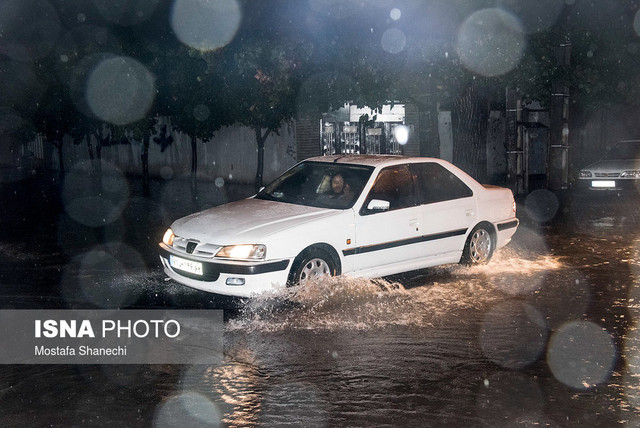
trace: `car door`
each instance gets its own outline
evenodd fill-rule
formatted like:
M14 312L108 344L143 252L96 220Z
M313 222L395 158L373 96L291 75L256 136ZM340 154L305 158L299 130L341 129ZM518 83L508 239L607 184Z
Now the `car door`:
M450 253L454 259L463 249L467 230L474 226L477 218L476 200L473 196L473 191L459 178L452 172L441 164L434 162L411 164L410 168L416 182L416 193L417 201L421 208L421 219L424 241L425 239L424 253L426 257L441 257Z
M352 257L354 271L374 270L374 275L387 274L388 267L396 264L405 262L420 256L413 243L416 238L422 234L422 222L420 208L416 205L414 180L408 166L407 164L388 167L381 170L363 204L356 216L356 245L345 253L345 257ZM383 201L388 202L388 209L369 209L371 201Z

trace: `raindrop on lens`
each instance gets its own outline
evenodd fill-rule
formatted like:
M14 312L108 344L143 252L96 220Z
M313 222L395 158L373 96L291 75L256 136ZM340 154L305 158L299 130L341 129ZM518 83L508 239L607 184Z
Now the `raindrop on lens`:
M397 29L389 29L383 33L381 43L383 49L387 52L394 54L400 53L404 50L407 41L406 36L401 30Z
M471 71L488 77L501 75L510 71L518 64L524 53L525 45L524 31L517 18L501 9L497 8L491 8L478 11L471 15L460 27L456 48L463 65Z
M194 108L193 113L196 120L201 121L205 121L209 118L210 114L210 110L209 109L206 105L200 104Z
M109 57L101 62L91 73L87 82L86 98L88 105L93 113L101 119L116 125L123 125L135 122L143 118L152 104L155 97L155 84L153 75L148 71L144 65L133 59L125 57Z
M539 0L533 1L511 0L498 0L498 5L503 9L507 10L515 16L521 21L524 28L528 33L538 32L550 28L556 22L565 5L565 0Z
M90 227L101 227L113 222L119 218L129 199L130 191L128 182L119 169L105 161L101 162L102 174L97 188L92 179L87 179L93 168L89 160L79 163L65 175L63 186L62 197L66 213L77 222Z
M160 173L160 177L165 180L169 180L173 178L173 176L174 172L172 167L168 166L163 166L162 168L161 166L159 173Z
M192 426L219 426L221 414L216 405L204 395L196 392L184 392L170 398L166 401L156 410L154 426L159 427Z
M240 7L236 0L176 0L171 14L171 27L180 41L193 48L203 51L212 51L225 46L233 39L241 22L242 15Z
M541 314L532 306L527 304L515 305L510 301L493 309L485 315L480 336L482 348L485 356L495 363L505 368L520 369L536 361L543 352L547 338L547 325Z
M574 321L563 325L553 334L548 345L547 362L556 379L567 385L576 389L589 389L608 380L615 365L617 354L611 335L601 327L591 322L583 321Z
M633 23L633 27L636 33L636 34L640 36L640 10L636 12Z
M532 192L526 197L525 206L527 213L531 219L537 222L547 222L554 218L558 211L559 207L559 202L557 196L551 191L544 189L539 189Z
M122 243L113 242L108 244L100 245L85 253L76 257L65 268L62 280L62 294L69 303L80 303L86 301L99 307L112 308L127 306L137 301L140 290L132 285L148 275L142 256L135 250Z
M128 26L138 24L144 21L152 15L160 0L138 0L131 2L125 1L119 2L111 0L93 0L93 3L101 15L106 19L119 25Z

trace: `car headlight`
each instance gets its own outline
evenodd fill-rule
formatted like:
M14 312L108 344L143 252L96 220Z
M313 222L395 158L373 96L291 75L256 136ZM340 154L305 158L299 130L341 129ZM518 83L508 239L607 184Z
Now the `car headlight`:
M621 177L636 178L640 178L640 171L638 170L633 170L629 171L625 171L620 175Z
M248 259L253 260L264 260L266 257L266 245L258 245L244 244L242 245L236 245L226 246L222 248L217 252L216 257L246 260Z
M165 233L162 240L163 243L168 246L172 246L174 241L175 236L172 230L172 229L169 228Z
M581 178L588 178L592 177L592 173L590 171L586 171L582 170L584 171L580 171L579 176Z

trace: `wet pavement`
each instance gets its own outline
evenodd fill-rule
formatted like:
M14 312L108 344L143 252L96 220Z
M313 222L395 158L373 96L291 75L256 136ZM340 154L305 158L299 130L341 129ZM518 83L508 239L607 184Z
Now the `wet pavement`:
M225 310L224 359L220 366L152 365L118 366L30 365L0 366L0 424L6 426L278 426L515 426L637 426L640 422L640 279L640 206L637 199L608 195L557 195L539 190L518 202L518 215L523 221L510 245L496 253L490 265L477 267L449 265L377 280L335 278L294 293L290 290L250 300L228 298L196 291L164 279L154 249L172 219L206 207L251 195L251 187L180 179L152 182L146 193L139 181L114 173L92 184L79 168L65 177L41 176L1 184L0 225L5 236L0 240L0 303L2 308L189 308Z

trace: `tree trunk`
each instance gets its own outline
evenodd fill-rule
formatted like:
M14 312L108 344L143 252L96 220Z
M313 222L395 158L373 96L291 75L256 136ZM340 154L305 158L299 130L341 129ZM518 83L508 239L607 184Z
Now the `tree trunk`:
M87 141L87 149L89 152L89 162L91 163L92 167L95 159L95 157L93 153L93 147L91 144L91 135L90 135L86 137Z
M97 139L96 154L96 171L99 176L101 175L102 171L102 153L103 141L102 137L99 136Z
M143 189L146 195L149 190L149 167L148 163L149 153L149 147L151 136L150 134L148 138L143 138L143 149L141 155L142 168L143 178Z
M195 137L194 136L191 140L192 161L191 166L191 172L193 177L195 178L197 173L197 166L198 162L197 153L197 141Z
M57 148L58 152L58 156L60 175L64 176L65 172L63 154L63 140L59 140L58 144L54 143L53 142L55 148Z
M255 183L255 188L257 193L263 185L264 163L264 149L266 140L271 131L269 128L263 135L261 127L254 127L258 149L258 162Z
M486 145L488 110L488 104L481 99L474 84L472 84L455 100L452 115L454 137L453 160L456 165L478 180L482 181L486 180Z

